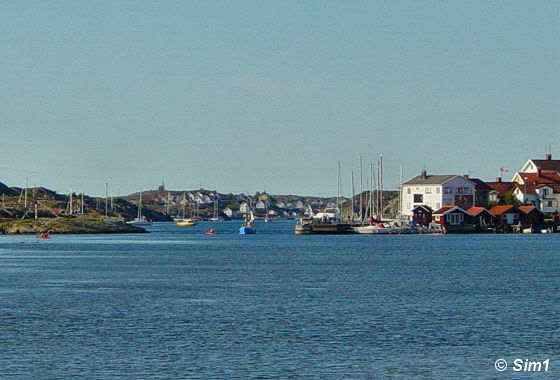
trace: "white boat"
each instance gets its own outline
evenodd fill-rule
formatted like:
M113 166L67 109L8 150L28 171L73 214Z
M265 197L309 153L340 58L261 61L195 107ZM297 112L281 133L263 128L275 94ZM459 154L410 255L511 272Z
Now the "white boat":
M357 226L353 227L354 232L358 234L376 234L378 233L378 229L377 226L373 225L365 225L361 226Z
M209 218L208 220L212 222L218 222L221 220L219 216L219 202L217 198L214 202L214 206L213 217Z
M128 224L136 226L148 226L152 224L152 222L146 219L142 214L142 192L140 192L138 207L138 214L136 218L131 221L128 221L127 224Z

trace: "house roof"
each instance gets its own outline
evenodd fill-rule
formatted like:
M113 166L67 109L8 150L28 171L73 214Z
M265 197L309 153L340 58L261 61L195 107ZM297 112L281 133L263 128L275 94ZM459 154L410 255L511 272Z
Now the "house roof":
M522 172L517 174L522 178L524 184L517 184L517 188L523 193L528 194L534 194L536 189L544 186L548 186L554 189L555 192L560 192L560 174L554 171L546 170L542 170L537 173L524 173Z
M537 160L533 159L532 162L536 165L538 169L545 170L550 170L558 172L560 172L560 160L554 160L550 159L550 160L545 159L543 160L541 159Z
M458 211L464 213L466 213L466 211L458 206L444 206L432 214L435 215L444 215L450 212L454 211Z
M497 192L499 193L497 194L503 195L512 189L514 185L513 182L505 182L500 181L496 182L486 182L487 185L493 190Z
M524 182L545 183L560 183L560 175L557 171L543 170L537 173L518 173L521 178L522 178Z
M458 175L419 175L404 183L403 185L433 185L444 184Z
M523 206L519 206L518 209L525 214L528 214L536 210L538 211L536 207L532 205L521 205Z
M476 178L468 178L468 180L469 180L475 184L475 190L480 191L489 191L493 189L485 182L480 179Z
M499 216L511 211L515 210L514 206L512 205L498 205L493 207L488 211L494 216Z
M466 210L467 212L468 213L473 216L477 216L484 212L489 213L489 212L486 208L482 207L480 207L474 206L476 207L472 207Z
M428 212L432 213L433 211L429 206L425 205L419 205L415 206L412 210L413 211L419 208L421 208Z

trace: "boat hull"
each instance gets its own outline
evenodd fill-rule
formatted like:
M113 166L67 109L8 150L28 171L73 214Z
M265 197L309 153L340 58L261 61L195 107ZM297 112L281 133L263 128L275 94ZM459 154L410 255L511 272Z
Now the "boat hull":
M135 220L127 222L127 224L139 227L143 227L152 225L152 223L148 221L142 221Z
M353 234L354 232L351 225L347 224L311 224L311 234L318 234L322 235L333 234Z
M240 226L239 233L241 235L251 235L256 234L256 229L253 227L242 226L241 228Z
M181 227L192 227L198 225L196 224L198 223L193 220L190 219L186 220L180 220L176 221L176 226Z

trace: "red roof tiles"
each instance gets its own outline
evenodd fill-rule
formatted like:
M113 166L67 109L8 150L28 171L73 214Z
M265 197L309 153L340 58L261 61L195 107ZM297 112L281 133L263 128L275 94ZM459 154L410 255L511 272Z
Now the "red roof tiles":
M467 212L468 213L473 216L477 216L486 211L487 213L488 211L486 208L482 207L474 206L476 207L472 207L466 210Z
M498 205L493 207L488 211L494 216L499 216L511 211L515 210L514 206L512 205Z

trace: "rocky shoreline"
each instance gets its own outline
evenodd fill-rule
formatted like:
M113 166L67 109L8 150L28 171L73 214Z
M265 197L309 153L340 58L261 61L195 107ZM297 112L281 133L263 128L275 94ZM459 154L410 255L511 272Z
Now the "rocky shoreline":
M52 234L117 234L140 233L146 233L146 229L131 225L119 220L87 217L59 217L57 218L21 219L15 220L0 220L0 233L12 235L23 234L38 234L48 232Z

